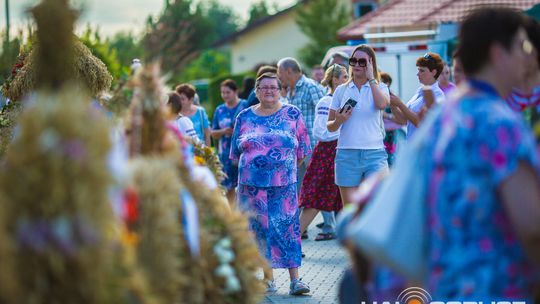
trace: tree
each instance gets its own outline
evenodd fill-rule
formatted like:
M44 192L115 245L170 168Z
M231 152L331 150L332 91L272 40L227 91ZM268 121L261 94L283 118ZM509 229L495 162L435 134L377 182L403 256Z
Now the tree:
M270 15L270 11L267 4L265 0L261 0L258 2L252 3L249 10L249 18L247 24L248 26L261 19L265 17Z
M2 44L0 58L0 84L4 83L7 78L11 75L13 67L18 57L20 48L23 42L22 35L20 35L9 40L9 42L3 37L6 37L6 32L1 33L1 37Z
M208 34L213 36L209 39L213 42L220 40L234 33L239 29L238 21L239 17L234 13L232 8L221 4L216 0L210 0L203 3L203 10L205 18L207 18L211 25L212 29Z
M197 79L212 78L230 73L231 65L229 53L210 49L201 53L199 57L188 65L185 68L182 72L181 76L174 79L175 83L186 82Z
M150 18L148 20L148 29L143 41L148 56L148 60L160 59L162 63L162 70L166 73L178 74L183 68L198 56L200 52L210 44L212 38L209 34L212 29L212 23L205 17L203 7L200 3L192 9L192 4L191 0L167 0L165 4L165 9L156 22Z
M310 66L320 63L326 52L329 48L339 43L336 33L341 28L350 22L351 15L347 8L341 4L339 0L313 0L308 2L306 8L298 11L296 21L302 32L309 36L310 42L300 50L299 58L305 63Z
M131 32L119 32L112 37L107 40L109 46L109 50L116 52L118 60L122 66L130 66L134 58L142 58L144 55L144 50L141 44L140 38L135 37Z

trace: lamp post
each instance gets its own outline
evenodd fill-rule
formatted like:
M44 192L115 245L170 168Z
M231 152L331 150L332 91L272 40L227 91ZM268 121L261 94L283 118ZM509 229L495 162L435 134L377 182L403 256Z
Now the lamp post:
M6 18L6 42L9 43L10 41L10 23L9 6L9 0L5 0L5 4Z

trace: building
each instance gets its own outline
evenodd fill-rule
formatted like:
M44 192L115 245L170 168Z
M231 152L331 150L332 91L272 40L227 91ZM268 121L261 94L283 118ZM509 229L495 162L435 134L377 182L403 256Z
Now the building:
M261 63L274 63L284 57L293 57L298 58L298 51L308 43L309 39L300 29L295 20L298 10L302 9L309 4L309 0L300 0L295 5L278 12L274 15L268 16L250 25L238 32L217 43L214 47L229 49L231 56L232 74L244 72L252 69L257 65ZM353 16L360 14L364 14L376 8L378 4L378 0L342 0L341 3L353 12Z

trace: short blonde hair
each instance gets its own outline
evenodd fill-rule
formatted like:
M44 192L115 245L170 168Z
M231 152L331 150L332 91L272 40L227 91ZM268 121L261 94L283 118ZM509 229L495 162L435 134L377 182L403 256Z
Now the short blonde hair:
M345 73L347 73L347 69L343 66L338 64L333 64L325 71L325 75L321 83L322 85L326 87L327 86L333 89L336 87L333 83L333 79L334 77L338 78Z

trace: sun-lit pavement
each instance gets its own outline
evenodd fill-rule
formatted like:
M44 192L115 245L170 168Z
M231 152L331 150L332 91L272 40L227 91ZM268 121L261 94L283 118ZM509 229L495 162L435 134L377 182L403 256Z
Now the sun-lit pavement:
M280 303L289 303L293 304L308 303L322 303L327 304L334 303L338 303L338 287L344 272L349 264L348 258L346 252L341 248L336 240L326 241L314 241L315 236L320 230L314 226L323 220L319 214L308 230L309 236L309 240L303 240L302 245L303 251L306 255L302 262L300 273L302 280L310 286L311 291L307 296L288 296L289 286L289 275L287 269L278 269L274 270L275 281L278 289L277 293L270 295L266 295L261 304Z

